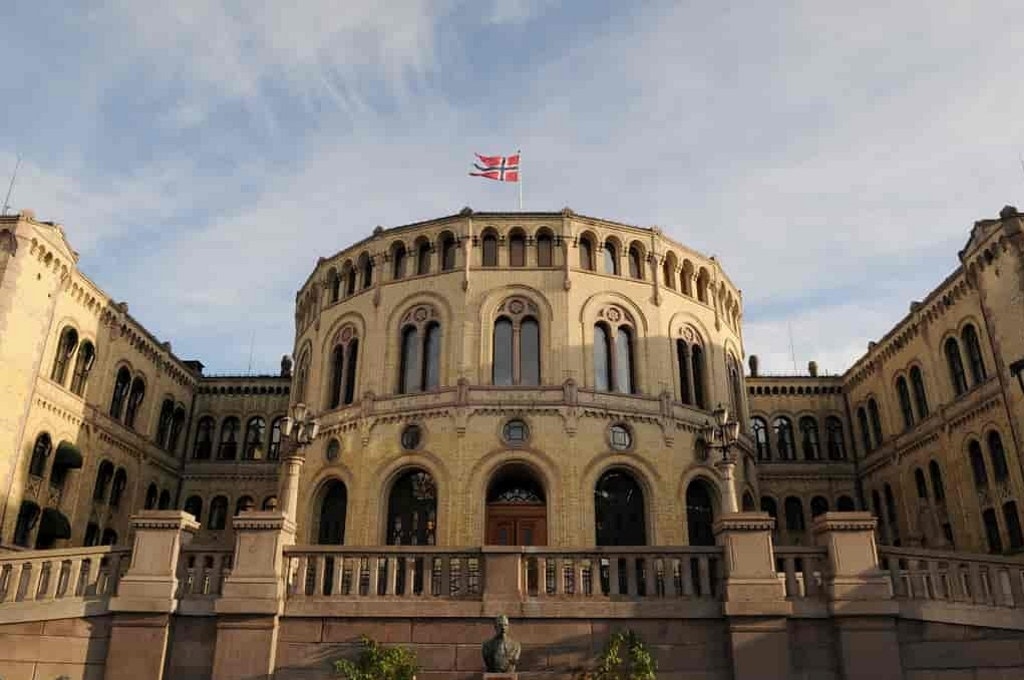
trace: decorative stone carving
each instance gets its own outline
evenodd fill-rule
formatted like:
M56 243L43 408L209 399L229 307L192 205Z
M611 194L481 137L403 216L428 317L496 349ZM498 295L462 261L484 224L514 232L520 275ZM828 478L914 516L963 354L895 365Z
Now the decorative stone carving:
M521 647L519 643L513 640L509 634L509 619L503 614L496 617L494 624L496 635L482 644L483 659L488 673L515 673L521 653Z

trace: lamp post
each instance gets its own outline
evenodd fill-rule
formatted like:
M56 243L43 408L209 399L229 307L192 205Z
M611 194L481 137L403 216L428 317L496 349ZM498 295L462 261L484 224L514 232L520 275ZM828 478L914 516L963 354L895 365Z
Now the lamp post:
M715 466L720 472L724 480L723 489L722 505L724 513L735 513L739 511L736 494L734 477L735 461L730 454L730 449L737 441L739 437L740 423L735 420L729 420L729 413L727 408L720 404L713 412L713 421L709 421L702 430L703 437L710 450L722 450L721 459L715 462Z
M1024 391L1024 357L1011 363L1008 368L1012 376L1016 377L1023 393Z
M287 448L288 454L284 457L285 469L282 477L281 502L281 512L290 520L295 521L301 469L304 462L303 449L315 440L319 431L319 421L309 410L306 405L300 402L291 407L291 414L283 419L281 430L282 436L292 442Z

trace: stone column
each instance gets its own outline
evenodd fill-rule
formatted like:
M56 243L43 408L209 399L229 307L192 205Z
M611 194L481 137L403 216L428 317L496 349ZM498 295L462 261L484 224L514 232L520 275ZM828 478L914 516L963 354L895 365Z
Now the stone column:
M522 607L523 595L525 590L523 560L523 552L520 546L482 546L484 565L484 591L482 595L484 612L488 617L502 614L517 616Z
M787 620L792 605L786 600L784 584L777 576L771 534L775 522L767 513L757 512L728 513L716 521L714 528L717 543L723 547L725 581L723 585L724 612L728 619L732 651L734 680L788 680L790 673L789 642Z
M162 679L169 636L170 616L177 608L178 571L180 548L190 542L199 525L190 514L175 510L145 510L131 518L134 539L130 569L120 580L117 596L110 600L110 609L114 614L104 676L105 680L134 680L138 678Z
M902 675L896 620L899 605L893 600L890 579L879 567L875 538L876 519L868 512L829 512L818 516L811 527L818 544L828 548L827 566L824 583L833 623L836 627L841 675L847 680L899 680Z
M297 520L297 510L301 470L304 464L304 456L301 449L293 438L289 442L289 452L284 458L284 471L281 478L281 487L279 495L280 503L280 512L294 524Z
M735 514L739 512L739 508L735 485L735 470L736 464L734 459L730 458L724 458L714 464L719 471L723 480L721 486L722 493L721 502L723 514L727 516L731 514Z
M218 617L217 635L212 680L237 680L272 677L276 659L278 617L283 610L286 591L286 565L282 550L295 542L295 524L283 512L242 512L233 522L236 543L232 573L222 583L222 593L215 606Z

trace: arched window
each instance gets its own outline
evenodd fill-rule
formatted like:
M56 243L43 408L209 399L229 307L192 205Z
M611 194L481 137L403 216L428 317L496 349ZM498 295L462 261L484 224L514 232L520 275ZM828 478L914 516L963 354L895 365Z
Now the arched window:
M210 506L208 524L207 528L211 530L222 530L225 528L228 508L228 499L224 496L220 495L215 497L211 502Z
M437 311L430 305L420 305L407 312L403 317L400 325L402 329L400 347L399 384L399 393L411 393L438 388L440 382L441 332Z
M599 391L611 391L613 370L612 365L612 356L611 337L605 324L596 324L594 332L594 356L595 378L595 389Z
M226 418L222 421L220 433L220 439L217 458L220 460L235 460L237 456L238 441L238 437L240 426L240 422L238 418L232 416Z
M936 503L942 503L945 499L944 487L941 470L937 462L933 459L929 464L929 475L930 475L934 499Z
M213 434L215 423L214 419L209 416L204 416L198 421L197 425L195 442L193 452L193 459L202 460L210 459L212 451Z
M492 231L488 231L483 235L481 240L482 246L482 267L494 267L498 266L498 236Z
M595 536L597 546L615 546L646 545L645 507L643 491L631 473L621 469L612 469L602 474L595 485Z
M347 510L347 488L341 481L333 480L326 487L321 505L318 530L317 543L327 545L344 545Z
M615 386L618 391L631 394L635 392L633 357L633 340L632 329L627 326L619 326L616 332L615 346L616 350L614 359L616 370Z
M916 468L914 472L915 484L918 498L925 500L928 500L928 491L925 476L921 468Z
M897 393L903 420L905 430L911 429L914 425L915 420L911 400L910 391L906 379L901 375L897 380Z
M111 546L117 544L118 537L117 532L110 528L106 528L103 532L101 540L101 545L107 545Z
M846 456L844 430L842 422L837 416L828 416L825 421L826 425L826 434L828 455L830 460L845 460Z
M693 481L688 485L685 499L689 544L697 546L715 546L713 527L714 521L714 512L711 489L706 481L699 479Z
M431 474L421 469L410 469L397 478L389 494L387 536L387 545L436 545L437 497L436 484Z
M358 267L361 274L361 289L364 290L373 286L373 259L369 254L364 252L359 256L358 263Z
M156 442L159 447L166 449L171 428L174 416L174 405L173 401L169 399L165 399L162 403L161 410L159 416L156 437Z
M524 267L526 264L526 239L524 233L519 230L513 230L509 237L509 266L514 267Z
M922 420L926 418L929 414L929 408L922 373L919 367L915 366L910 369L910 380L918 417Z
M892 539L892 544L898 546L900 542L897 510L892 488L887 482L884 486L884 496L886 507L888 525Z
M743 401L742 374L739 363L733 355L727 355L726 368L730 391L732 412L737 420L743 423Z
M456 265L457 241L450 233L445 233L441 238L441 257L442 271L451 271L455 269Z
M662 271L662 277L664 285L668 288L674 290L676 289L676 275L677 261L675 255L672 253L668 253L663 260Z
M1019 515L1014 501L1008 501L1003 506L1004 521L1006 526L1010 549L1014 552L1024 546L1024 535L1022 531Z
M391 249L392 275L392 280L399 280L405 278L406 272L407 252L405 246L401 241L393 244Z
M698 301L707 304L709 303L708 288L710 284L710 276L707 270L702 267L699 271L696 282L697 286L697 295Z
M585 236L580 238L578 242L579 252L579 265L581 269L592 271L595 269L593 254L593 244L589 237Z
M94 522L88 522L86 528L86 530L83 542L83 546L95 546L99 544L100 536L100 527Z
M987 438L991 463L993 468L993 475L994 479L997 483L1004 482L1009 478L1009 471L1001 438L997 431L993 430L988 433Z
M180 438L185 426L186 414L183 406L179 404L175 409L173 415L167 442L166 450L173 453L177 450Z
M998 554L1003 552L1002 542L994 509L990 508L983 511L983 522L988 543L989 553Z
M874 398L870 398L867 405L868 409L868 413L872 430L872 435L876 445L880 445L884 440L878 404Z
M344 283L346 297L352 296L356 292L357 282L357 272L351 261L346 261L342 268L342 276Z
M145 395L145 383L141 378L137 377L132 382L130 392L128 398L124 421L126 426L135 430L135 422L137 418L139 410Z
M858 408L857 413L858 427L861 437L862 445L866 454L874 450L867 414L863 406Z
M161 510L169 509L171 505L171 498L170 494L168 490L165 489L160 492L158 501L157 508Z
M776 501L772 498L768 496L762 496L760 500L760 509L774 519L777 519L778 515L778 511Z
M78 333L73 327L66 327L61 334L51 374L51 379L56 382L64 386L68 366L73 355L78 345Z
M111 491L109 503L110 507L115 508L119 508L122 499L127 486L127 474L124 468L118 468L114 476Z
M243 459L248 460L253 460L257 458L257 452L262 450L266 433L266 422L264 418L260 416L254 416L249 419L246 426L245 443L243 453Z
M784 504L784 509L787 532L799 534L805 532L805 521L801 499L797 497L791 496L785 499Z
M979 340L976 329L971 323L964 327L961 337L965 346L970 367L973 384L977 385L986 379L987 374Z
M277 509L278 503L278 499L276 495L272 495L266 497L263 501L261 508L265 511L272 511Z
M978 489L984 489L988 487L988 476L980 444L975 440L971 440L968 445L968 450L970 463L974 478L975 484Z
M38 435L35 441L29 468L29 474L38 477L44 477L46 473L47 463L52 450L52 441L48 433L43 432Z
M336 333L331 358L331 372L330 393L328 401L329 408L337 408L340 404L348 405L354 402L356 391L356 376L358 364L359 341L355 328L347 324Z
M758 461L771 461L771 452L770 439L768 433L767 420L758 416L751 418L751 429L756 447Z
M268 451L268 460L279 460L281 451L282 429L283 417L279 417L272 420L269 446Z
M154 482L148 486L144 502L144 509L156 509L158 501L158 490Z
M553 266L553 239L550 232L542 231L538 232L536 239L537 261L537 267L549 267Z
M838 511L843 512L850 512L855 511L855 504L852 498L846 495L842 495L837 500L836 506Z
M327 274L326 282L329 293L329 298L332 303L337 302L341 296L341 278L337 270L332 267Z
M94 487L93 500L97 502L106 502L109 487L115 472L113 464L109 461L105 460L100 463L98 468L96 480Z
M680 391L680 401L685 404L693 405L693 393L690 344L682 339L676 339L676 354Z
M79 347L77 355L71 383L71 391L81 397L84 393L88 378L95 361L96 352L92 342L85 341Z
M131 375L127 367L123 367L118 370L115 382L110 408L109 415L116 420L120 420L124 411L124 407L131 385Z
M821 496L815 496L811 499L810 508L812 518L816 517L829 511L829 504L827 499Z
M955 395L959 396L965 393L968 389L962 360L959 345L956 339L951 337L946 340L944 347L952 384Z
M605 241L603 251L604 273L615 275L619 275L619 258L617 246L613 241Z
M695 342L690 349L692 384L694 396L694 405L702 409L707 409L707 404L705 394L705 356L703 347Z
M186 512L192 515L197 521L201 521L203 506L203 501L201 497L196 495L191 495L185 502L183 509Z
M417 250L417 275L425 275L430 273L431 259L431 248L430 243L425 239L418 241Z
M250 511L254 509L255 502L252 496L244 495L237 499L234 515L235 516L244 511Z
M741 511L746 512L751 512L755 511L755 504L754 499L752 495L748 490L743 493L741 504Z
M644 274L641 250L635 245L631 245L628 250L629 272L630 277L634 279L644 279Z
M817 420L810 416L802 416L799 421L799 426L801 433L801 448L805 460L814 461L821 459L820 442L819 432Z
M15 544L26 548L30 546L31 533L38 521L40 513L39 505L29 500L23 500L20 507L14 534L13 541Z
M307 350L301 354L296 368L294 380L294 397L297 402L305 402L306 398L306 388L308 380L310 360L309 351Z
M775 433L776 448L779 453L780 460L795 460L795 450L792 423L788 417L780 416L773 421L773 425Z
M613 306L600 311L594 329L594 347L595 389L602 391L615 391L625 393L637 393L635 381L634 348L635 341L633 319L625 310Z

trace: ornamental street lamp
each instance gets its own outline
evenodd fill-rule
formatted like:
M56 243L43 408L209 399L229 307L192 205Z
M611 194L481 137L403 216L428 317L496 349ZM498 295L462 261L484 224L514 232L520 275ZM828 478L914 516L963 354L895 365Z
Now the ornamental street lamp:
M724 513L736 513L739 509L737 501L734 476L735 460L730 454L730 448L737 442L739 437L740 423L735 420L729 420L729 413L727 408L720 404L712 413L714 420L707 422L702 431L703 439L710 450L722 450L721 459L715 462L715 467L719 469L724 481L722 504Z
M300 402L292 406L292 415L283 419L281 431L283 436L287 438L294 438L294 443L299 447L303 447L311 443L316 437L319 431L319 420L311 413L306 405Z
M294 522L296 518L300 474L304 459L301 449L312 443L317 437L320 425L319 421L301 401L292 407L291 414L283 419L281 430L282 436L293 443L287 447L289 453L284 457L285 469L282 477L281 502L281 513Z

